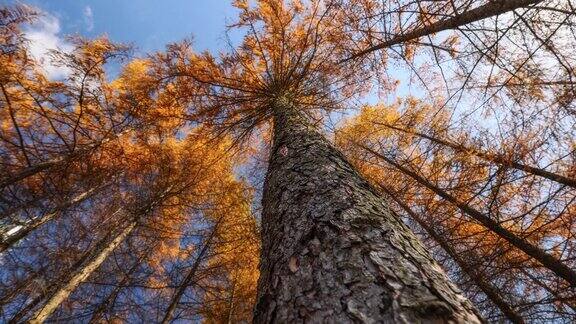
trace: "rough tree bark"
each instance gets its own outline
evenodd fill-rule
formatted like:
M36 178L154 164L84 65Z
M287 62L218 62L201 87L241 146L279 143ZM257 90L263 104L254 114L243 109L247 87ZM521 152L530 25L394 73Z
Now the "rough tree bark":
M358 174L340 152L331 145L286 98L282 97L273 104L274 118L274 140L264 187L262 225L262 251L257 303L254 314L254 323L333 322L360 322L411 323L435 321L441 322L480 323L481 319L472 305L452 283L411 232L390 210L378 193Z
M426 222L422 216L414 211L402 201L391 191L382 184L378 187L393 200L413 219L427 232L430 236L454 261L466 276L470 278L476 286L478 286L484 293L511 323L517 324L521 324L525 323L522 317L503 297L496 287L489 282L478 269L475 269L473 264L465 261L456 250L442 235Z

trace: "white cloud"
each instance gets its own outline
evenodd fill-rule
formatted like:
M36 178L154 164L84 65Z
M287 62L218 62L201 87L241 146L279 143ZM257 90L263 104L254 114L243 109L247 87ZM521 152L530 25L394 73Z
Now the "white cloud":
M84 15L84 22L86 26L86 30L90 32L91 31L94 29L94 20L92 8L90 6L86 6L83 13Z
M65 52L71 52L74 47L60 35L60 23L58 18L45 12L38 21L37 21L25 31L25 37L29 40L28 44L28 48L33 58L38 61L41 67L45 70L47 77L53 80L62 79L69 75L71 71L65 67L56 66L52 63L48 54L50 50L54 50L58 49Z

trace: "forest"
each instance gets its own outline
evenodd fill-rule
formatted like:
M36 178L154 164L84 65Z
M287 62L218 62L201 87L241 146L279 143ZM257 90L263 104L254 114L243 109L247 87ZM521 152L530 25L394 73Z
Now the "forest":
M194 37L203 30L187 30L193 36L165 44L158 50L144 51L108 36L66 35L66 45L36 54L30 31L47 13L34 4L12 1L0 5L0 323L576 323L576 4L575 0L229 0L233 16L209 15L227 28L220 49L197 49Z

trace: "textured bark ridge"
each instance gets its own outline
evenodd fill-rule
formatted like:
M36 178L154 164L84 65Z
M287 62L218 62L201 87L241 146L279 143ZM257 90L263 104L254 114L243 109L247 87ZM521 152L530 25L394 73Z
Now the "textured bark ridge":
M275 120L274 142L265 183L263 201L261 274L254 317L255 323L332 322L385 323L477 323L481 322L473 306L452 283L411 232L387 207L384 201L353 168L341 154L294 109L286 99L279 99L274 106Z

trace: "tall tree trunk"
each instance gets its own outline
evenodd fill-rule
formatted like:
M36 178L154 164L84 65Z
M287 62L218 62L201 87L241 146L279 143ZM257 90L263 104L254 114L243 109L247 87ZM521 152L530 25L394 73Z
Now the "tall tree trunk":
M561 184L575 188L576 188L576 179L565 176L539 168L520 163L500 155L487 152L458 143L451 140L444 139L399 127L383 123L377 123L380 125L409 134L424 138L430 141L450 148L457 152L467 153L490 162L523 171L530 174L542 177Z
M122 279L117 283L115 287L106 297L96 308L93 312L89 321L89 323L96 323L107 322L103 319L106 312L110 309L112 310L118 296L122 290L126 288L127 285L132 278L132 276L136 271L142 264L143 262L156 247L156 245L148 249L138 258L127 272L121 273Z
M0 308L4 307L7 304L11 302L14 297L18 295L32 285L36 279L40 276L41 272L46 269L42 269L34 272L23 280L15 285L11 285L10 287L4 295L0 296Z
M396 202L411 218L415 220L452 259L461 269L484 293L498 308L502 313L511 323L520 324L525 323L522 317L514 309L501 295L497 288L492 285L485 277L464 260L456 250L448 243L444 237L425 221L419 214L415 212L392 192L384 186L379 187Z
M393 214L380 196L353 168L340 152L329 143L284 96L274 103L274 140L264 187L262 225L262 250L257 303L254 314L254 323L333 322L363 322L412 323L436 321L440 322L479 323L481 319L472 305L451 282L409 229Z
M88 262L79 269L75 271L68 281L66 282L55 291L44 305L33 314L29 322L33 324L42 323L53 313L60 304L104 262L107 258L126 238L136 226L136 221L133 221L120 232L112 241L108 242L104 240L99 245L94 248L95 252L94 257L89 259Z
M495 1L489 1L485 4L476 8L461 13L457 13L452 17L447 19L443 19L425 26L404 33L396 36L391 39L385 41L367 48L358 52L343 60L345 62L385 48L415 40L421 37L437 33L446 30L455 29L470 23L506 13L517 9L534 5L544 0L497 0Z
M9 321L10 324L21 323L23 318L33 309L61 287L60 283L69 281L72 275L69 273L74 273L74 269L82 268L84 264L92 258L95 250L98 250L98 247L105 245L108 241L108 237L105 237L98 243L96 247L85 253L67 269L54 280L49 281L49 284L40 291L41 292L16 313L12 317ZM122 209L115 211L118 212Z
M561 289L553 289L549 283L544 282L533 275L525 268L520 268L520 271L538 285L548 292L549 294L555 298L555 302L561 303L572 309L573 312L576 313L576 296L574 296L574 290L559 288ZM567 292L569 296L561 296L561 292Z
M95 143L86 145L86 147L81 148L67 154L49 159L24 168L12 174L0 178L0 189L16 184L20 181L44 171L57 167L61 167L81 157L85 156L106 143L127 134L130 129L126 129L116 134L114 133L108 134L102 139Z
M234 309L235 305L234 302L235 296L235 292L237 280L237 272L234 277L234 281L232 283L230 299L230 301L228 305L228 311L227 320L227 324L232 324L233 322Z
M179 286L172 297L171 301L168 307L161 323L164 324L169 323L173 316L174 312L187 288L191 285L196 277L197 272L201 264L201 263L209 249L212 241L217 231L218 225L220 224L221 218L213 227L208 237L205 239L201 249L198 254L193 264L184 279Z
M10 324L14 324L23 323L22 319L28 314L28 312L38 305L46 296L46 292L43 291L37 296L33 298L30 302L20 309L19 309L17 313L14 314L8 322Z
M360 145L363 148L375 156L382 159L436 194L457 207L462 211L514 246L539 262L558 276L564 279L572 286L576 286L576 271L554 256L550 254L504 227L498 222L467 204L460 201L456 198L415 172L399 164L395 161L382 154L381 154L366 146Z
M13 227L0 233L0 253L6 250L27 236L36 229L54 218L63 211L85 200L90 197L100 189L105 186L96 186L98 187L93 187L71 198L71 199L51 210L45 214L32 219L23 224L20 224Z
M56 158L52 159L46 161L40 162L34 165L24 168L13 174L9 174L5 179L0 180L0 189L14 184L26 178L46 170L64 161L65 159L61 157Z

